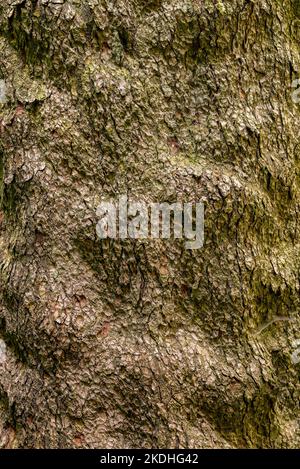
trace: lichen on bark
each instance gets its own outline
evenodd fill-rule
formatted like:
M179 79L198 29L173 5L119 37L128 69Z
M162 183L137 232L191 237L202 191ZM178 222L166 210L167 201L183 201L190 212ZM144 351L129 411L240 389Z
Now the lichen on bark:
M0 295L0 339L3 344L0 365L0 443L1 447L210 448L293 448L299 446L299 365L291 363L292 343L299 338L299 204L300 200L299 109L291 100L291 82L299 76L299 2L294 0L151 0L0 0L0 74L7 86L7 99L0 107L1 130ZM98 240L96 234L96 208L102 198L112 199L123 193L147 202L205 201L205 244L202 250L188 251L181 240ZM273 321L285 315L290 321Z

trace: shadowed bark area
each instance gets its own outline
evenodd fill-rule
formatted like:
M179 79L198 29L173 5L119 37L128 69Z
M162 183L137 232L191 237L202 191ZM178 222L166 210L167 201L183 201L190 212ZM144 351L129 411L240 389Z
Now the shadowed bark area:
M79 447L92 448L217 448L292 448L300 445L299 410L299 364L292 364L293 341L300 339L299 316L300 107L291 100L291 82L299 77L300 1L258 0L0 0L0 79L5 79L7 99L0 107L1 131L0 162L1 189L0 244L0 447L45 448ZM102 198L116 199L127 192L132 200L151 202L205 202L205 244L201 250L186 250L184 240L99 240L96 235L96 209Z

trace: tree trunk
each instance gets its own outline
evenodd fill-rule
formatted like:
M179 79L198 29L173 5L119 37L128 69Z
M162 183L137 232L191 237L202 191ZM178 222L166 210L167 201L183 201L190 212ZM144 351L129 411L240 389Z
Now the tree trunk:
M299 336L300 167L299 146L300 104L293 103L291 82L299 77L300 4L298 0L0 0L0 78L5 81L6 100L0 106L1 127L0 298L0 445L7 448L101 448L238 448L292 448L300 445L299 408L299 365L291 357ZM124 193L136 202L205 202L205 242L202 249L187 250L183 240L145 239L98 239L96 209L101 200L115 200Z

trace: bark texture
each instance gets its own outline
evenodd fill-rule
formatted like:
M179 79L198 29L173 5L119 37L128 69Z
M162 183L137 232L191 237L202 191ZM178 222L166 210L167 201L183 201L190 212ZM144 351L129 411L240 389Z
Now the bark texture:
M7 87L7 101L0 106L1 127L0 300L0 443L2 447L51 448L59 447L174 448L298 447L300 443L299 410L299 364L291 364L292 342L300 338L299 323L300 172L299 147L300 107L291 101L291 82L300 75L300 1L292 0L0 0L0 74ZM187 251L182 240L97 240L95 210L102 197L113 199L127 192L133 200L164 202L206 200L204 249Z

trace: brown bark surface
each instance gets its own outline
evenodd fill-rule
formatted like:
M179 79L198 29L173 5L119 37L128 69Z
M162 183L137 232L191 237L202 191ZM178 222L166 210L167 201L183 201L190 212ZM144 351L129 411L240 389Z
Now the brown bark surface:
M291 82L299 77L300 3L292 0L0 0L0 77L6 81L7 100L0 107L1 128L0 297L0 447L38 448L78 447L95 448L217 448L292 448L300 445L299 412L299 364L292 364L293 341L300 339L299 322L300 171L299 154L300 107L291 100ZM205 201L205 243L202 250L186 250L182 240L99 240L96 235L96 208L102 198L114 199L127 192L132 199L150 202Z

